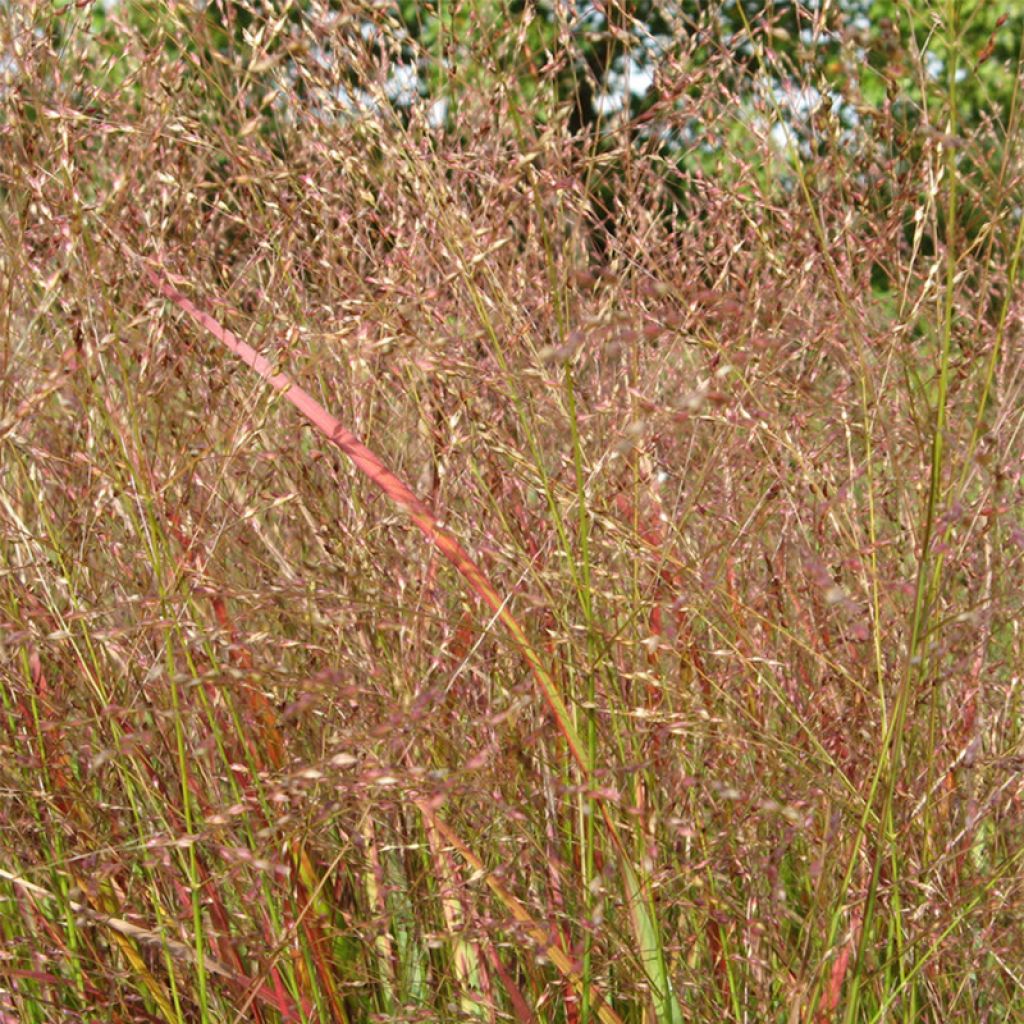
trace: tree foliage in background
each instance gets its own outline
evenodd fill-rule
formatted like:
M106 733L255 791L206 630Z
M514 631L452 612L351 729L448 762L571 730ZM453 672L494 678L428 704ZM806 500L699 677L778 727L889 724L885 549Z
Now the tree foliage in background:
M517 0L403 0L385 7L332 0L213 0L202 6L123 0L116 4L69 5L46 27L58 37L83 31L92 35L105 81L88 83L94 89L130 78L119 44L123 24L189 59L194 75L167 87L201 89L226 130L259 131L274 151L285 152L289 126L344 101L355 116L389 110L401 119L425 115L446 131L480 131L458 120L461 97L514 87L524 145L560 118L592 156L618 151L621 133L661 153L665 173L681 201L693 171L729 178L731 167L721 154L742 152L749 133L776 132L780 162L762 173L783 187L793 187L792 160L810 163L826 147L855 161L872 158L873 124L883 110L904 127L903 136L880 141L912 162L935 135L972 130L984 122L1007 123L1016 93L1014 72L1024 36L1024 11L1015 5L969 0L925 7L896 0L854 0L838 4L733 0L713 4L695 0L597 3ZM728 68L735 102L731 120L708 125L700 118L695 70L713 61ZM630 186L628 169L619 157L606 161L586 183L596 224L613 233L618 195ZM332 96L305 82L294 53L310 51L335 80ZM367 53L381 72L376 82L363 80ZM949 110L951 61L955 110Z
M628 120L642 118L655 104L675 99L659 71L683 55L694 66L726 54L750 93L767 82L778 89L794 83L871 107L896 101L921 110L928 104L926 84L917 77L913 57L921 52L939 79L953 56L961 73L959 120L969 126L988 116L1005 120L1014 92L1013 69L1021 48L1024 13L1017 5L970 0L948 4L949 12L895 0L855 0L839 4L729 0L723 3L646 1L606 3L511 0L403 0L386 8L327 0L214 0L194 8L146 0L121 0L116 4L65 4L63 15L48 22L57 39L75 30L92 32L115 80L119 74L118 22L123 18L150 39L161 37L168 48L192 52L201 68L249 66L245 79L224 84L259 100L276 71L287 71L288 48L321 39L323 60L336 63L340 85L349 71L340 37L353 28L392 64L394 105L407 107L413 99L457 101L461 90L517 79L529 117L541 122L565 111L577 132L596 131L621 104Z

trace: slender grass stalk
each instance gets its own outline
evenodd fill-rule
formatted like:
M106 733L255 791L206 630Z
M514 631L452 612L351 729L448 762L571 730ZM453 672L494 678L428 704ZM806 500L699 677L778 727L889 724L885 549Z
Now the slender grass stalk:
M592 767L568 711L551 676L507 606L459 542L441 526L429 509L367 448L318 403L247 344L202 311L148 265L144 271L155 288L254 369L349 456L359 469L391 499L404 508L423 533L437 546L508 629L537 680L570 751L586 780L591 779ZM622 856L620 864L626 878L628 905L640 943L642 961L657 987L658 1020L676 1021L678 1009L667 978L656 929L647 899L621 845L609 808L603 801L600 806L603 819ZM563 957L555 958L550 947L547 954L571 977Z

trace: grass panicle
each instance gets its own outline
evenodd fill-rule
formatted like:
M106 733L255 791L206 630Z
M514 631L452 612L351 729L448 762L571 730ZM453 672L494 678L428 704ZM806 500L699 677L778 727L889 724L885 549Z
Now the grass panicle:
M1024 570L1021 148L1019 22L952 0L860 21L847 9L721 7L688 23L678 8L499 4L389 5L123 3L50 5L0 5L0 691L0 1024L66 1021L637 1024L1013 1021L1023 1017L1021 575Z

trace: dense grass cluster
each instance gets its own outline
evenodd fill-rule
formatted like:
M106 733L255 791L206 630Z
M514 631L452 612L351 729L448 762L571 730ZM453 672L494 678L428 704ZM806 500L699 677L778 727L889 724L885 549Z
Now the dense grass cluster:
M528 60L525 14L468 3L439 66L379 4L258 18L220 38L194 3L118 4L101 27L83 3L57 14L45 3L4 6L0 112L0 1021L343 1022L992 1022L1024 1019L1023 597L1022 133L1015 90L1001 114L958 119L960 81L985 55L957 52L954 4L934 30L948 42L945 74L930 70L923 40L904 44L914 88L872 104L855 93L798 105L763 81L816 84L777 56L770 18L748 25L762 87L711 28L680 37L658 66L659 100L636 119L624 108L583 129L553 87L580 36L568 22L546 64ZM394 95L397 65L448 69L427 98ZM835 22L840 61L857 63L857 29Z

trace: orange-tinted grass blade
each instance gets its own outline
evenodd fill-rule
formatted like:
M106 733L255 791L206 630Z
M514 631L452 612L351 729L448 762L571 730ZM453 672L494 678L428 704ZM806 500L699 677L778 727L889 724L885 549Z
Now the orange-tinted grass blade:
M583 982L574 963L557 942L552 941L549 932L534 920L523 905L485 866L479 858L454 832L447 824L437 817L426 801L418 800L417 805L430 825L451 844L475 871L479 872L490 889L546 956L579 994L583 989ZM603 1024L622 1024L622 1020L599 992L591 988L590 996L593 1006Z
M384 494L408 513L417 527L427 536L468 582L470 586L503 623L528 663L577 764L588 778L592 769L585 751L554 681L530 643L525 633L494 587L458 541L442 527L428 507L367 447L311 396L247 343L199 308L168 282L166 278L147 266L144 273L160 294L179 308L255 371L349 457L358 470L371 480Z
M514 1016L522 1024L535 1024L537 1019L531 1010L529 1005L517 986L506 968L493 944L488 942L484 948L487 956L495 972L501 981L509 998Z
M0 868L0 878L10 883L34 897L60 902L89 922L103 927L128 939L158 948L174 957L195 964L196 954L193 948L187 944L169 937L165 934L144 928L139 925L73 900L59 901L58 897L46 889L24 878ZM204 966L208 972L232 979L233 975L229 969L211 958L204 956ZM75 877L74 882L83 892L88 888Z
M457 873L454 860L442 842L443 838L433 819L426 819L426 832L436 875L441 883L441 907L446 926L454 941L453 960L457 980L462 993L461 1008L464 1016L468 1019L495 1021L493 1002L488 996L491 988L489 976L479 942L466 940L461 937L466 932L466 921L471 911L457 895Z
M332 1011L332 1019L339 1024L347 1024L349 1018L336 983L330 961L328 941L321 926L322 921L328 917L328 909L319 895L322 884L317 878L313 865L302 842L296 838L291 844L295 902L298 909L298 918L306 940L306 944Z
M284 762L284 743L271 705L259 686L248 681L238 689L251 714L256 734L247 740L248 754L259 768L266 767L264 760L274 769L280 769ZM225 595L214 589L207 593L217 624L230 639L228 654L230 661L235 668L251 676L254 668L251 652L242 644L230 613ZM191 569L197 568L197 561L194 538L187 535L181 523L181 517L174 508L164 508L164 514L170 531L182 549L182 562Z

